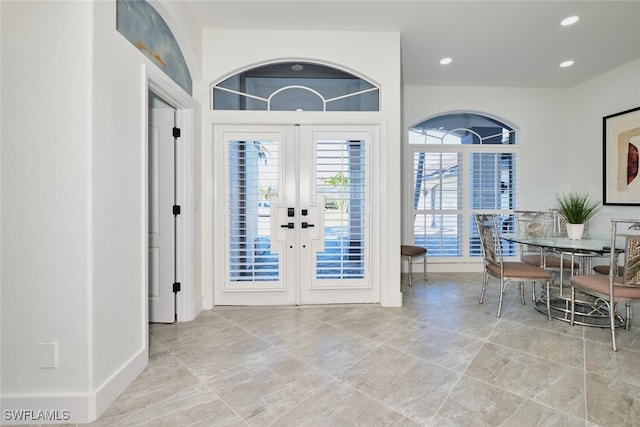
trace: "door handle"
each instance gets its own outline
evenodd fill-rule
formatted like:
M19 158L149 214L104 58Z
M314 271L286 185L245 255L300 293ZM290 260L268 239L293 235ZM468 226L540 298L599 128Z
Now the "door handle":
M289 223L281 225L281 228L293 229L294 228L294 224L293 222L289 222Z
M302 221L301 226L303 229L310 228L314 227L314 224L310 224L306 222L303 222Z

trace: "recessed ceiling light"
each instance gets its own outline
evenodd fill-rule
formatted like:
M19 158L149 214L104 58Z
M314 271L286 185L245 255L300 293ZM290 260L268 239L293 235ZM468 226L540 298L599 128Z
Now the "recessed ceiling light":
M580 19L579 16L571 16L562 20L561 23L562 26L569 26L575 24Z
M300 71L304 69L304 66L301 64L293 64L291 67L292 70L295 71Z
M440 59L440 64L443 65L447 65L451 63L453 58L447 57Z
M560 67L564 68L572 66L574 63L574 61L572 60L568 60L563 62L560 64Z

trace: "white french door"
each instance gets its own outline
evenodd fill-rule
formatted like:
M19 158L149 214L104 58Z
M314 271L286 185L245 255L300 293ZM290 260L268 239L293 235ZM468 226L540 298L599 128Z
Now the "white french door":
M370 264L371 254L370 180L375 131L369 127L347 126L268 126L219 126L214 133L214 144L221 144L224 158L224 202L219 213L224 215L224 277L216 281L215 300L216 305L231 304L255 305L278 304L311 304L379 301L379 290L372 285Z

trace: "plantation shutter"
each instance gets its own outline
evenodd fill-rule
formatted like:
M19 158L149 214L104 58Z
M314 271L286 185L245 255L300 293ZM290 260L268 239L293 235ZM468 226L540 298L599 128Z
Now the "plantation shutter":
M229 260L228 271L230 280L243 282L252 281L279 280L279 255L271 252L269 196L277 195L280 186L278 168L278 143L273 141L228 141L228 200Z
M365 251L367 194L366 177L367 170L365 141L345 140L317 140L316 145L316 194L324 197L325 249L316 255L316 280L365 278Z

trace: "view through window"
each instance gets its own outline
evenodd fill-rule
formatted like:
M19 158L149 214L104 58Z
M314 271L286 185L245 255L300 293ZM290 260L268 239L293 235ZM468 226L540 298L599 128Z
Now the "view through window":
M431 258L468 259L481 256L481 248L473 220L472 212L495 213L500 214L502 219L502 231L507 232L514 231L512 212L517 202L518 177L516 135L513 128L493 118L473 113L451 113L428 119L410 128L408 136L409 150L413 167L411 195L409 200L413 221L412 233L414 244L426 247ZM512 244L504 248L504 256L515 256L516 249Z
M379 88L365 79L339 69L316 63L295 61L297 62L282 62L263 65L241 72L212 85L212 110L253 110L276 111L379 111Z

